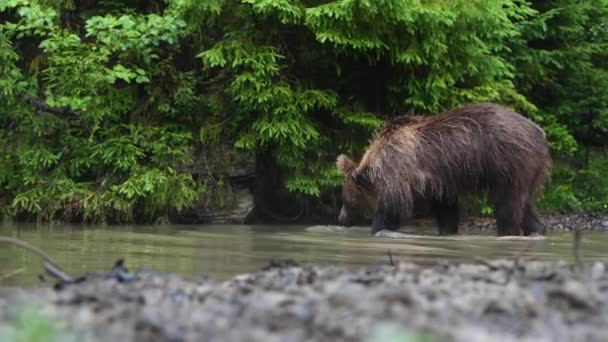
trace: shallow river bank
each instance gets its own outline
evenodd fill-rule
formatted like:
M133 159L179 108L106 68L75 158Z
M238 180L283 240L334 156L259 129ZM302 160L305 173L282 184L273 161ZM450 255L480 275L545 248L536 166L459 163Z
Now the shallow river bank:
M546 238L526 241L515 238L496 238L492 220L476 219L464 224L458 236L439 237L433 222L428 220L418 220L402 227L398 232L388 232L372 238L368 236L369 227L361 226L348 228L332 226L269 225L109 225L21 224L0 224L0 236L8 236L26 241L44 250L70 274L81 274L105 270L119 258L125 258L134 269L146 266L160 272L173 272L187 276L207 275L219 280L226 280L238 274L256 272L272 258L292 259L306 265L326 265L341 266L351 269L384 263L389 250L397 260L413 262L422 265L434 265L440 259L465 262L477 257L491 259L524 256L546 261L559 260L572 261L572 232L555 229L551 223ZM38 283L37 275L40 271L40 260L36 255L15 246L0 244L0 287L33 286ZM586 220L593 227L584 232L582 242L582 258L588 263L605 259L608 248L608 236L595 221ZM577 222L575 218L564 217L562 222Z
M0 225L0 234L25 240L43 249L73 276L87 274L84 281L54 288L51 281L40 283L35 277L41 271L39 258L28 251L12 246L0 245L0 341L389 341L608 341L608 273L607 266L608 235L603 228L604 216L569 216L550 221L548 236L540 238L495 237L491 220L470 219L458 236L438 237L434 226L422 220L395 232L382 232L376 237L368 237L368 227L300 226L155 226L88 227L57 225ZM109 268L118 257L124 257L129 267L139 271L95 273ZM584 229L576 258L573 253L572 229ZM300 263L281 261L267 263L274 257L293 259Z
M604 213L582 212L578 212L576 213L565 213L561 214L557 213L551 214L542 214L541 216L542 220L547 228L548 232L557 231L571 231L579 229L581 230L596 231L608 231L608 214ZM481 229L486 230L495 229L495 220L490 218L481 218L471 217L463 223L465 227L471 229Z
M337 267L300 267L285 263L276 263L259 272L241 275L222 281L205 278L186 278L173 274L160 274L144 270L136 273L134 279L122 282L110 274L91 275L84 282L55 289L48 287L0 291L0 337L11 338L24 333L22 320L46 322L45 328L61 341L494 341L608 341L608 274L605 263L597 262L582 268L561 262L534 261L519 259L480 260L470 263L442 262L430 267L407 263L369 267L353 271ZM24 318L24 310L35 313L35 317Z

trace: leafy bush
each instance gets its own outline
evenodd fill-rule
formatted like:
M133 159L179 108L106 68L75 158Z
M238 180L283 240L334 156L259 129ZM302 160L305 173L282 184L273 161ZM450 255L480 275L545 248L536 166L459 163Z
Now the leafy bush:
M160 104L168 98L174 98L176 108L193 100L182 97L180 82L187 79L169 63L186 23L173 15L94 15L81 22L62 22L59 9L23 1L9 1L0 7L11 20L0 26L0 50L4 57L0 66L5 76L0 117L4 127L0 133L3 162L0 166L0 181L4 214L25 217L32 215L44 220L57 218L102 221L152 220L167 215L170 210L180 210L193 202L198 191L191 176L176 171L181 164L188 162L188 152L192 144L192 132L186 121L175 118L175 114ZM166 82L174 82L174 87L163 88L161 78Z
M583 168L575 168L567 165L557 165L553 174L553 178L552 182L545 192L540 203L541 207L546 210L553 211L559 210L564 211L578 210L599 211L604 211L608 212L608 180L605 175L608 174L608 155L604 152L599 154L591 159L587 166Z
M468 102L494 101L508 105L536 121L544 128L555 155L571 155L585 145L605 146L608 127L608 32L605 28L608 16L608 0L563 0L526 2L519 0L480 1L350 0L326 1L292 0L244 0L236 3L216 0L116 1L92 2L0 0L0 159L0 206L3 214L25 218L106 221L153 221L190 206L204 193L204 183L181 171L190 161L192 148L225 144L271 156L285 177L285 188L308 198L322 198L343 182L335 166L335 156L343 152L358 156L385 119L406 112L432 113ZM586 196L574 194L582 207L595 208L603 203L600 195ZM575 175L580 184L600 177L590 170Z

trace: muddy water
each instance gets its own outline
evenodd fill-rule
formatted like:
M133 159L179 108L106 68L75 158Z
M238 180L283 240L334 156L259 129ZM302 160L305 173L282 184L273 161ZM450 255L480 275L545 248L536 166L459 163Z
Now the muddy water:
M272 258L292 259L304 265L336 264L354 268L364 265L387 263L389 249L394 260L408 260L432 265L442 258L454 260L470 260L477 256L487 258L517 256L531 256L545 260L557 259L572 260L572 233L550 232L545 239L531 240L496 238L493 231L481 232L470 231L454 237L436 237L434 227L404 227L400 238L367 236L368 228L331 229L331 227L223 225L107 226L32 225L15 224L0 225L0 235L10 236L30 242L48 252L65 270L74 275L110 269L116 259L124 258L128 267L133 270L144 267L187 275L206 275L223 280L236 274L257 271ZM0 245L0 287L35 285L38 281L36 275L41 271L40 260L30 252L8 245ZM588 232L583 235L582 253L585 261L608 260L608 233Z

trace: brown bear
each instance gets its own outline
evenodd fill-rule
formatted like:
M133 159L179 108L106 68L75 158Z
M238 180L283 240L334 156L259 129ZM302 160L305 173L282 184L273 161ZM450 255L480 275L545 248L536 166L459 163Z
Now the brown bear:
M398 229L401 218L411 218L414 200L429 200L441 235L457 233L459 221L459 195L467 193L487 193L494 204L498 235L545 234L545 228L536 211L534 203L535 196L543 187L551 168L552 162L544 131L529 119L498 104L483 103L466 105L460 108L431 116L399 117L389 122L378 133L358 165L343 154L337 157L337 166L346 175L342 193L342 206L338 220L341 225L350 226L359 215L367 212L372 214L371 236L383 229Z

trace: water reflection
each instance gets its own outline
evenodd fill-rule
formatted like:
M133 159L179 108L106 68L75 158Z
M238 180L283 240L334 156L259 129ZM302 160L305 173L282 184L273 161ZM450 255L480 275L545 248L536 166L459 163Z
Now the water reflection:
M236 225L92 226L4 224L0 228L0 235L12 236L29 242L43 249L70 273L75 275L102 270L109 270L117 258L125 258L128 267L133 270L145 266L161 271L175 272L185 275L197 275L206 274L216 278L224 279L239 273L257 271L273 257L294 259L302 264L335 264L354 267L384 263L388 262L387 251L391 251L394 259L433 264L440 258L459 260L471 259L476 256L487 257L500 257L520 255L534 256L540 259L559 259L572 260L571 234L552 232L544 240L522 240L498 239L489 232L467 232L463 235L447 238L434 236L435 228L403 227L402 232L415 234L403 239L373 238L367 236L368 228L356 227L343 231L327 232L307 229L303 226L256 226ZM0 286L35 285L38 281L36 276L41 270L39 257L17 247L8 245L0 245ZM608 244L608 234L599 232L587 232L583 238L583 255L586 261L601 260L606 256L605 248Z

